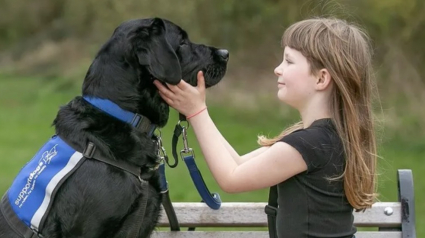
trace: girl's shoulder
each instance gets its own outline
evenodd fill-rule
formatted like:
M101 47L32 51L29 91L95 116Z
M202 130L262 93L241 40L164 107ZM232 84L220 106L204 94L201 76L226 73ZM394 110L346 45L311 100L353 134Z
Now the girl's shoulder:
M338 135L331 119L321 119L314 122L310 127L298 130L282 138L280 141L288 144L297 150L302 156L308 167L308 172L324 166L328 163L330 159L335 159L342 162L344 157L342 141Z
M323 143L327 141L334 143L340 141L337 131L332 119L328 118L324 118L315 121L307 128L297 130L287 135L280 140L284 142L290 140L309 142L310 144L319 143Z

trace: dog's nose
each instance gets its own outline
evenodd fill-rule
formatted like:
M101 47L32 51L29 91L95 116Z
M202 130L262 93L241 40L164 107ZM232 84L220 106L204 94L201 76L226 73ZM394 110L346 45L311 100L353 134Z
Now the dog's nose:
M227 62L229 58L229 54L228 50L223 49L219 49L218 51L217 49L217 53L221 58L221 59Z

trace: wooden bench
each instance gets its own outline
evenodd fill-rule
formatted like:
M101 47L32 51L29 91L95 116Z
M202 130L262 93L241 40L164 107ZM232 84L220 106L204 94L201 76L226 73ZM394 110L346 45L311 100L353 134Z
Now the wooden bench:
M188 230L183 227L191 227L202 228L207 227L216 229L209 231L155 231L152 238L228 238L268 238L267 223L267 217L264 211L265 203L229 203L222 203L220 210L213 210L202 203L173 203L174 208L182 230ZM362 212L354 212L354 223L357 228L366 227L376 227L370 231L359 231L355 234L357 238L416 238L415 223L413 179L411 170L398 170L398 186L399 202L379 202L374 204L372 208ZM163 212L159 227L169 227L167 216ZM262 227L262 229L243 231L238 231L242 227L246 227L253 228ZM234 228L231 230L225 230L222 228Z

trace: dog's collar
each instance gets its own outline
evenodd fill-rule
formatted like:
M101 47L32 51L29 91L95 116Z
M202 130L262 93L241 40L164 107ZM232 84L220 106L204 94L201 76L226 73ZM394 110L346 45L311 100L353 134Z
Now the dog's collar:
M148 136L152 136L154 132L158 125L153 124L148 118L136 113L133 113L122 109L116 104L109 100L105 99L84 96L83 98L88 102L97 108L118 119L122 121L130 124L136 128L140 129L143 132L147 132Z

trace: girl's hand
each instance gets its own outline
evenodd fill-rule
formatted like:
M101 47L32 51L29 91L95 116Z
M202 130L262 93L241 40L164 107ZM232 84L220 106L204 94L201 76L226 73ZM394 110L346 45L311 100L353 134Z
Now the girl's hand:
M194 87L182 80L176 85L167 84L167 87L157 80L154 81L155 86L158 88L160 96L164 99L165 102L185 116L189 116L194 114L206 108L205 95L205 80L202 71L199 71L197 75L198 85Z

